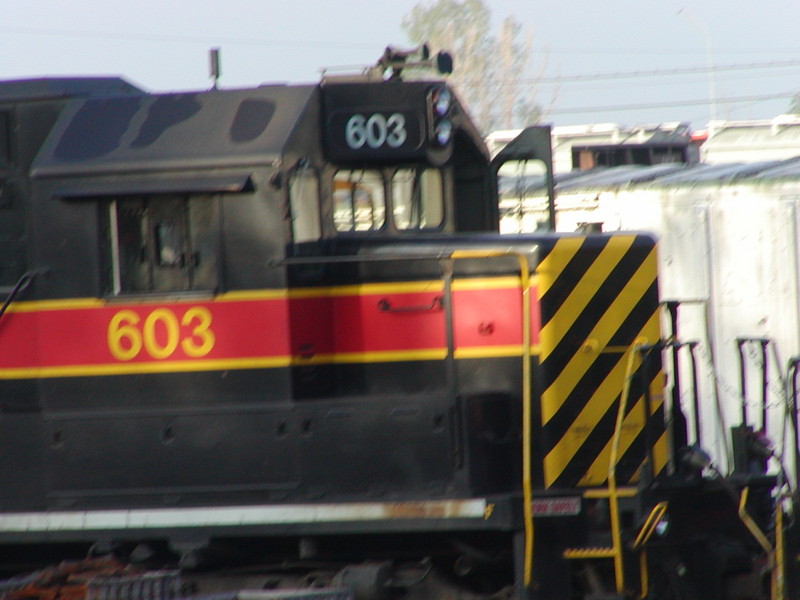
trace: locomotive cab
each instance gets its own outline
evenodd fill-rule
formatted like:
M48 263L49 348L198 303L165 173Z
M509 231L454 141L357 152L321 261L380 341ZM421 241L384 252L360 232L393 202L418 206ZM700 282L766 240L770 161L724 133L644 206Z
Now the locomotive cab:
M494 172L481 138L457 99L443 82L359 79L301 86L267 85L252 89L150 95L123 83L103 86L81 81L15 82L0 90L0 100L15 117L7 142L23 159L17 176L21 192L7 212L23 250L2 265L10 274L0 362L2 401L16 416L1 422L3 448L30 448L0 475L5 488L0 503L7 511L92 511L135 507L148 511L175 504L190 507L327 500L443 498L517 486L517 478L492 468L519 461L513 434L497 446L498 456L480 467L481 477L465 477L457 433L460 419L451 326L439 256L497 231ZM486 398L474 401L499 428L513 428L517 413L507 400L519 382L479 388ZM397 427L391 451L373 454L365 474L366 449L379 443L387 427ZM95 534L67 526L63 538L87 538ZM499 277L499 298L515 294L508 281ZM467 504L467 510L483 516L479 504ZM326 464L333 444L337 464Z
M333 231L326 232L329 236L349 232L374 232L384 236L400 235L418 232L490 231L497 228L497 212L483 201L492 191L486 151L477 132L450 88L444 82L406 82L389 80L373 83L323 83L323 136L325 157L333 171L331 191Z

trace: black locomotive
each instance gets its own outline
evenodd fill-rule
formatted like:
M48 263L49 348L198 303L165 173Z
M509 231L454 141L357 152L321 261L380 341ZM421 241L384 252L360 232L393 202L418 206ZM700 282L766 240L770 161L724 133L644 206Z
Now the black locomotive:
M529 128L493 160L451 88L441 81L405 81L398 75L414 58L389 50L375 70L307 85L169 94L147 94L118 79L50 79L0 83L0 283L6 296L0 319L0 565L8 576L61 560L111 554L128 565L123 575L93 576L86 589L116 597L196 596L247 589L260 597L383 598L759 598L774 586L779 529L772 527L778 481L761 466L730 477L709 476L703 453L688 444L679 402L664 401L655 241L645 234L498 235L497 172L508 162L551 161L548 129ZM13 596L31 580L11 577L2 588Z

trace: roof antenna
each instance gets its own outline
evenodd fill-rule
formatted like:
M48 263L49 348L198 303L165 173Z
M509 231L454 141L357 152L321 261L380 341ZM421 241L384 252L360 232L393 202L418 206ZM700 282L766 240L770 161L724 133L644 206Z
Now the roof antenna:
M209 50L210 68L210 75L213 81L212 90L218 90L218 83L221 72L220 65L220 48L213 48Z

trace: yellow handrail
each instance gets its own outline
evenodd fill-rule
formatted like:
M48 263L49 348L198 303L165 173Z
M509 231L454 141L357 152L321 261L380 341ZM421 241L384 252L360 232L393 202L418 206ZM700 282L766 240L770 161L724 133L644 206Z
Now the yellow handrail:
M668 501L662 501L655 505L646 519L633 543L633 549L637 550L647 542L654 532L656 527L663 516L666 512L668 505Z
M773 551L773 547L767 538L746 510L746 505L749 494L749 488L745 487L742 491L739 502L738 513L741 520L765 552L770 556Z
M608 477L610 522L614 560L616 591L621 594L624 590L624 571L622 561L622 545L619 518L618 499L616 480L616 466L618 461L619 445L630 389L630 383L634 370L634 361L641 347L638 339L636 344L630 349L627 362L624 382L611 448Z
M783 578L784 560L782 545L783 544L782 531L783 525L782 521L783 515L780 500L776 509L776 544L774 548L769 540L746 510L746 506L749 495L749 488L745 487L742 491L739 499L738 514L740 519L770 559L772 574L772 587L771 596L772 600L783 600L784 594L783 586L784 582Z
M783 496L778 496L775 517L775 563L773 573L772 600L784 600L785 596L785 564L783 530Z
M527 255L510 250L494 249L476 250L457 250L450 254L451 259L515 257L519 264L522 299L522 398L523 405L522 424L522 479L524 532L525 536L523 567L523 581L526 587L530 584L532 575L534 534L532 498L531 467L531 387L530 298L530 271Z

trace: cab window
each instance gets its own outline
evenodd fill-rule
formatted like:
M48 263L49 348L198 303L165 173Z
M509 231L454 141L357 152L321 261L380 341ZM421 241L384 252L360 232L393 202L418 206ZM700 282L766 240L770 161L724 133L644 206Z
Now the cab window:
M547 165L541 160L510 160L502 163L498 171L498 190L501 233L518 233L548 230L548 210L547 195L545 186Z
M321 233L319 202L319 185L316 172L312 168L305 167L295 170L289 177L289 192L292 224L293 242L298 243L320 239Z
M104 219L107 232L107 288L111 294L213 290L218 286L218 258L219 236L216 203L210 196L157 196L112 199L106 205Z
M397 169L392 179L392 198L394 222L397 228L402 230L436 228L442 224L444 214L443 203L443 186L441 172L437 169L409 169Z
M382 229L385 222L385 200L383 179L380 171L364 170L338 170L334 176L334 189L333 193L334 207L334 224L337 231L370 231Z

